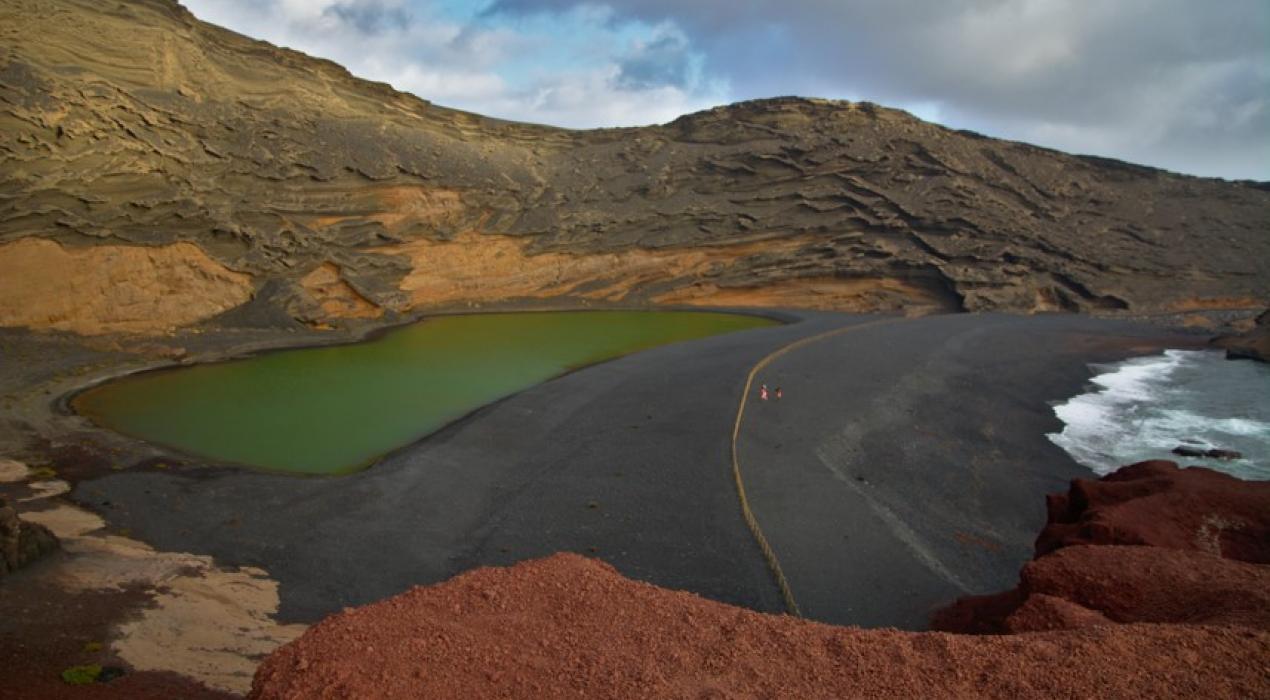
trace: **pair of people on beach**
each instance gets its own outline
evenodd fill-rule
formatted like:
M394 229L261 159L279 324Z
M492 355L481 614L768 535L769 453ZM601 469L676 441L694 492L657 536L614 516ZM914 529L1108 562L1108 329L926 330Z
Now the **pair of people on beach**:
M766 384L762 384L760 388L760 399L765 401L769 399L769 396L773 395L776 400L782 399L783 394L782 390L779 386L775 388L774 392L770 392Z

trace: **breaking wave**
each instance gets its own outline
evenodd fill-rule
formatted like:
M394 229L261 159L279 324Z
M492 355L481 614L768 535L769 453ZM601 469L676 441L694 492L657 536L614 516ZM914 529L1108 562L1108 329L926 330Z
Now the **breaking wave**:
M1115 364L1090 366L1095 371L1091 391L1054 406L1055 414L1066 425L1061 432L1046 435L1079 463L1102 475L1121 466L1148 459L1170 459L1186 465L1199 464L1249 480L1270 480L1270 366L1252 361L1227 361L1221 351L1168 350L1162 355L1136 358ZM1171 451L1178 446L1239 451L1244 458L1232 460L1176 456Z

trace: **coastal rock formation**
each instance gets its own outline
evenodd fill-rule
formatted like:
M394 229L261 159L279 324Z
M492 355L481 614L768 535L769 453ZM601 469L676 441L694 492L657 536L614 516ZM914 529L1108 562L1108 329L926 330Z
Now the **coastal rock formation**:
M415 589L384 601L331 616L267 658L256 673L251 698L464 697L590 698L595 697L1187 697L1252 697L1270 693L1270 677L1263 664L1270 633L1262 629L1182 625L1107 625L1069 631L1010 636L966 636L837 627L741 609L626 579L604 563L567 553L506 568L475 570L438 586Z
M42 525L22 520L4 498L0 496L0 577L25 566L48 553L58 549L58 541L48 529Z
M1256 318L1254 327L1242 334L1222 336L1213 339L1212 343L1215 347L1226 349L1227 359L1251 359L1263 362L1270 362L1270 310L1266 310Z
M1179 468L1175 462L1157 460L1128 465L1098 480L1074 479L1068 493L1047 496L1048 523L1036 541L1036 556L1040 558L1063 547L1081 544L1104 545L1137 545L1204 552L1227 559L1270 565L1270 483L1245 481L1202 467Z
M1201 467L1180 468L1171 461L1150 461L1127 466L1098 480L1074 479L1068 493L1048 496L1049 521L1036 542L1036 558L1023 568L1018 588L998 594L963 598L935 615L932 625L935 629L968 633L997 633L1076 628L1093 624L1142 622L1240 625L1270 630L1270 495L1270 483L1245 481Z
M1102 546L1081 545L1064 548L1027 564L1022 571L1020 590L1027 592L1023 603L1004 620L1007 632L1073 628L1093 624L1141 622L1234 625L1270 630L1270 567L1227 559L1204 552L1137 546ZM1065 621L1060 625L1037 615L1038 609L1053 609L1055 601L1063 601ZM1071 619L1077 613L1085 619Z
M1270 295L1270 189L1265 184L1193 178L1104 159L1071 155L931 125L903 112L867 104L783 97L720 107L654 127L576 131L500 121L440 107L350 75L343 68L200 22L172 0L14 0L0 9L0 276L26 301L0 304L0 324L76 331L154 333L196 322L252 299L252 312L222 318L297 319L306 323L389 322L411 311L546 298L558 303L774 305L855 310L1056 310L1154 312L1265 307ZM132 270L99 303L104 268Z

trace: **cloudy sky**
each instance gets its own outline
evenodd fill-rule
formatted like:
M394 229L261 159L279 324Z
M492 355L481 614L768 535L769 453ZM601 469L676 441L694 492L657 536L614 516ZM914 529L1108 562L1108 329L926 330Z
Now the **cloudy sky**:
M930 121L1075 152L1109 156L1192 174L1270 180L1270 0L911 0L241 0L182 0L199 17L254 37L337 61L359 76L383 81L434 102L498 117L572 127L639 125L666 122L682 114L738 100L787 94L865 100L905 109Z

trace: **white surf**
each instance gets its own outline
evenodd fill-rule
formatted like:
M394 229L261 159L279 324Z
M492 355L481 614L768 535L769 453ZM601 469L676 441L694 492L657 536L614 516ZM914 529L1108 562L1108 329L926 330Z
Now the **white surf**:
M1201 465L1248 480L1270 480L1270 365L1244 360L1229 362L1220 351L1167 350L1163 355L1136 358L1108 365L1092 365L1091 390L1053 407L1065 428L1046 436L1081 464L1102 475L1128 464L1149 459L1169 459L1185 465ZM1180 446L1202 450L1217 449L1238 451L1243 458L1231 460L1178 456L1171 451Z

